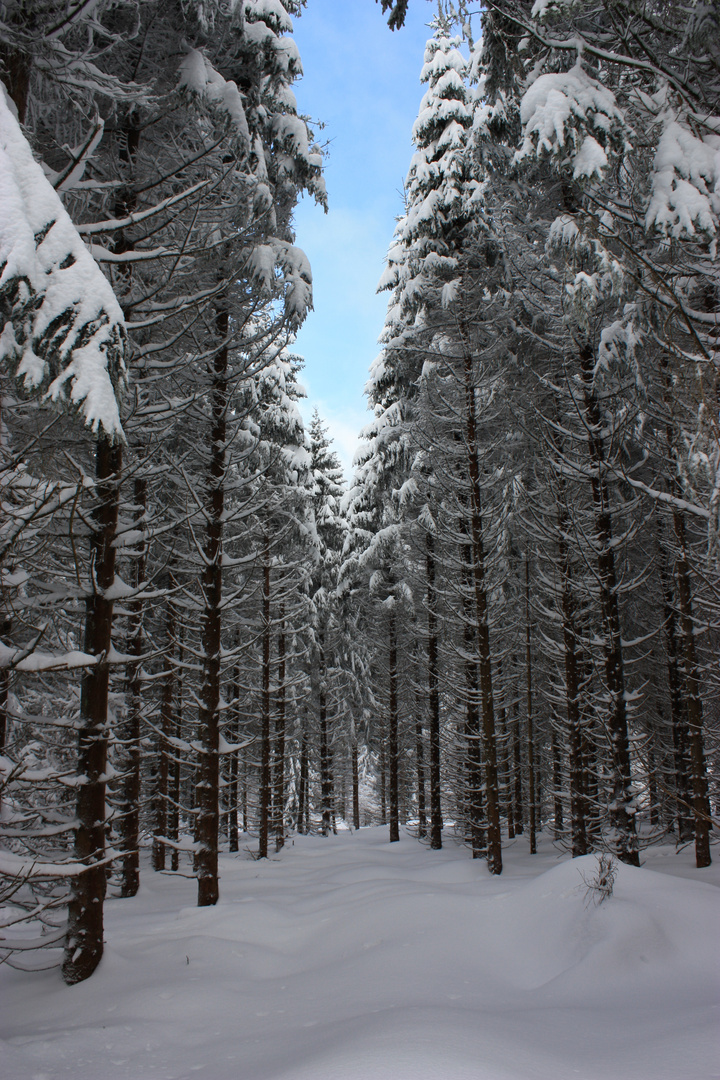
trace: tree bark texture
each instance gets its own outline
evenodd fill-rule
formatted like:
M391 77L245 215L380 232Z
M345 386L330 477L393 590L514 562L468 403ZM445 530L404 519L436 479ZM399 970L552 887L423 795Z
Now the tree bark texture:
M398 774L399 754L398 735L399 727L397 683L398 675L397 625L394 604L390 611L388 620L389 652L389 701L388 724L389 788L389 807L390 811L389 832L390 843L399 841L399 793Z
M258 858L268 858L271 788L272 779L271 768L270 712L271 702L270 688L271 682L271 590L270 543L269 535L266 531L263 544L262 629L262 682L261 705L261 760L259 784L259 835Z
M598 582L605 637L605 674L610 703L608 722L612 783L611 821L613 825L616 854L621 861L635 866L639 865L628 731L622 641L612 529L612 519L600 406L593 380L594 354L588 342L580 348L580 361L591 472L591 484L595 513L595 531L597 543Z
M216 330L220 344L214 356L210 398L212 414L210 433L210 456L205 505L206 532L202 581L204 601L202 628L202 678L199 713L199 740L201 747L197 777L197 823L196 828L197 846L198 906L213 906L219 898L218 873L219 801L219 724L222 612L222 564L227 412L228 408L228 342L229 318L227 310L219 308L216 315Z
M487 593L482 515L482 496L478 450L477 415L475 391L473 380L473 362L470 353L466 352L464 361L466 445L471 497L470 518L470 532L473 554L473 572L476 625L480 680L483 745L483 756L485 768L485 794L487 829L487 862L491 874L502 873L502 856L497 769L497 759Z
M429 734L430 764L429 772L430 790L430 845L432 850L440 850L442 846L442 826L440 736L439 653L436 584L436 571L434 537L431 531L426 531L426 573L428 640L428 659Z
M91 591L86 601L84 651L97 658L96 664L85 671L82 679L78 743L75 848L75 858L89 868L73 879L62 973L67 984L76 984L92 975L103 955L103 909L106 887L105 846L109 668L107 660L112 640L113 601L104 596L114 582L116 550L114 544L117 530L119 491L122 463L122 447L101 433L96 446L97 505L93 515L94 523L90 538Z

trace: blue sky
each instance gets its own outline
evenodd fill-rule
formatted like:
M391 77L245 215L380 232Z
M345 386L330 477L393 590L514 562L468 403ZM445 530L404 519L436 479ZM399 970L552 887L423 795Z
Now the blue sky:
M434 6L425 0L411 0L406 27L391 33L379 5L370 0L311 0L302 16L295 20L295 36L306 73L295 88L299 111L326 124L319 141L329 142L325 176L331 205L327 215L304 198L296 214L297 244L307 252L313 269L315 308L299 334L295 350L306 358L302 381L309 395L301 410L307 420L316 405L327 424L348 476L358 434L369 418L363 393L369 367L379 350L377 344L387 305L387 294L375 295L397 216L402 209L401 192L412 154L411 131L425 87L418 82Z

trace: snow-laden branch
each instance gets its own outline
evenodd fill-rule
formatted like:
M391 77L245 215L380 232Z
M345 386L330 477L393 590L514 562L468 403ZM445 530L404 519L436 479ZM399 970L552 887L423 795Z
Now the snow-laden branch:
M4 87L0 83L0 317L3 329L0 335L0 360L15 362L15 376L28 391L43 388L53 401L68 400L81 414L88 426L112 436L122 436L117 397L126 380L125 356L126 336L124 317L110 285L88 251L59 198L36 161L16 119Z

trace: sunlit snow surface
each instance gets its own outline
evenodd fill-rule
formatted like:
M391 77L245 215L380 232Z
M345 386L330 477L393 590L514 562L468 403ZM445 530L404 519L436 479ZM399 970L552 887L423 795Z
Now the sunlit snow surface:
M620 866L614 896L599 907L588 902L580 874L591 876L596 859L562 860L544 838L539 856L530 858L524 838L505 848L505 873L497 880L453 843L434 853L407 836L391 847L384 827L330 837L299 838L278 857L259 864L246 855L222 857L222 900L216 908L194 908L194 882L145 873L139 897L107 904L106 956L94 978L73 988L64 987L57 971L28 976L0 967L0 1075L3 1080L190 1080L634 1080L708 1080L719 1075L720 876L717 869L694 871L691 850L653 849L643 870Z

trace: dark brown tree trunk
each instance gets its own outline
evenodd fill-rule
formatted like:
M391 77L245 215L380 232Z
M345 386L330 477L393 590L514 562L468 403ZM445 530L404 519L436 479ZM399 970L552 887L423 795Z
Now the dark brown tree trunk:
M380 801L381 825L387 824L387 799L386 795L387 791L386 776L386 747L385 734L383 731L381 744L380 763L380 781L381 785L380 796Z
M165 662L169 667L163 682L160 717L160 734L158 750L158 760L157 785L153 796L155 827L152 850L152 866L155 871L165 871L166 859L166 846L163 840L167 835L168 815L169 747L169 739L172 734L174 710L175 681L174 658L174 646L176 627L174 605L169 600L166 615L166 638L169 645Z
M525 561L525 596L526 618L526 699L527 721L526 733L527 741L528 775L529 844L530 854L537 854L537 846L535 751L533 703L530 605L530 581L529 558L526 554Z
M694 816L696 865L699 869L711 866L710 841L710 809L703 737L703 707L695 643L690 570L688 557L684 514L676 508L673 512L673 522L677 546L676 569L677 591L683 649L691 775L692 799Z
M360 827L359 777L359 768L357 734L354 722L352 724L351 739L352 796L353 814L353 826L357 831Z
M634 866L639 866L628 731L620 616L619 612L610 498L606 475L605 450L602 431L602 414L593 381L594 369L594 354L590 345L586 342L579 350L591 469L591 483L595 512L595 530L598 547L597 556L598 582L605 637L605 674L610 703L608 723L612 777L612 805L611 820L614 828L616 853L620 860Z
M430 789L430 845L433 850L442 849L442 827L440 737L439 650L436 605L435 563L434 536L430 531L426 531L426 571L428 638L428 685L429 707Z
M225 470L227 465L226 444L226 427L229 396L228 389L228 348L229 316L227 310L219 309L216 315L216 331L220 344L215 354L210 398L212 411L210 438L210 463L206 494L206 532L202 581L204 601L202 628L202 678L199 713L199 740L201 747L197 776L197 846L198 906L210 906L216 904L219 897L218 878L219 802L219 724L222 612L222 566Z
M581 728L580 696L577 645L575 622L575 601L572 591L569 547L567 537L569 522L565 498L565 492L563 484L557 502L559 533L558 545L560 556L561 590L561 605L563 624L563 635L569 763L571 834L571 846L573 858L588 854L588 845L586 826L586 795L584 781Z
M560 840L564 827L563 798L563 775L560 745L557 728L559 720L553 707L553 713L551 723L551 739L553 770L553 799L554 837L556 841Z
M389 807L390 811L389 832L390 843L399 841L399 801L398 778L398 758L399 754L398 731L399 726L397 682L398 670L396 613L394 605L390 612L388 621L389 651L389 702L388 725L389 789Z
M508 839L513 839L515 835L510 760L511 747L507 719L507 711L505 703L505 697L503 693L502 704L498 709L498 772L500 793L504 802L508 833ZM500 676L503 668L498 664L498 672Z
M664 624L673 747L674 773L674 783L677 799L674 815L677 821L677 835L681 842L688 842L694 835L692 820L688 812L690 806L688 749L689 739L687 720L687 706L683 696L682 677L679 664L680 648L678 640L677 615L674 604L672 583L668 563L668 557L662 535L662 522L658 515L657 522L657 539L659 570L664 606Z
M229 799L228 830L229 851L233 853L239 850L239 822L238 818L239 798L239 751L235 750L230 755ZM231 732L231 739L236 745L239 740L239 708L240 686L240 668L236 665L233 670L233 686ZM236 638L236 648L239 644L239 633Z
M75 858L89 868L73 879L62 973L67 984L76 984L92 975L103 954L103 910L106 887L106 868L102 862L105 852L105 818L108 716L109 665L107 659L111 646L113 602L104 596L114 582L116 550L114 544L117 528L119 493L122 463L122 447L101 433L96 446L97 505L93 515L94 525L90 537L90 558L91 590L86 602L84 652L97 657L97 663L86 671L82 678L78 743L77 773L82 779L76 790Z
M307 728L305 723L302 731L298 799L297 828L298 834L306 834L309 830L309 797L308 784L309 780L308 741Z
M275 840L277 853L281 850L285 843L284 813L285 791L284 777L285 767L286 709L286 643L284 606L280 608L280 627L278 637L278 675L277 708L275 731L275 767L274 786Z
M258 858L268 858L268 850L271 786L270 705L271 667L271 620L270 589L271 572L270 565L270 540L267 532L264 537L263 556L263 580L262 599L263 611L262 666L261 727L261 763L259 783L259 837Z
M170 801L168 819L168 837L176 843L179 842L181 786L182 770L181 765L180 750L176 749L172 759L172 765L169 789ZM182 739L183 733L183 690L184 686L183 669L184 653L182 623L178 629L178 660L176 704L174 718L173 733L176 739ZM177 872L179 868L179 850L174 846L171 851L171 870Z
M512 786L513 801L514 831L515 835L522 835L524 831L524 821L523 817L524 805L524 792L522 766L521 724L519 698L519 687L515 676L516 668L516 661L514 656L512 660L513 680L512 688L513 693L512 753L514 778Z
M491 874L502 873L502 856L497 769L497 760L487 593L482 513L482 497L479 462L475 388L473 382L473 363L470 353L466 352L464 361L466 414L465 418L467 454L471 496L470 532L473 552L473 573L480 683L487 829L487 863Z
M465 774L467 779L467 812L470 829L470 839L473 859L486 855L487 845L483 820L484 812L480 716L480 692L478 666L474 658L476 654L476 644L474 628L473 605L472 546L468 543L463 543L460 551L463 567L463 641L465 657L463 662L465 690L465 716L464 735L466 746ZM461 522L460 528L467 536L467 531Z
M321 804L321 832L325 837L333 828L334 811L331 754L327 718L326 677L326 666L324 646L324 636L320 633L320 664L319 709Z
M142 684L140 659L144 641L143 622L144 604L143 600L131 600L127 606L130 612L128 654L136 658L129 663L127 670L127 717L122 729L126 752L121 793L120 832L120 846L123 853L120 881L120 895L125 898L136 896L140 883L139 859L140 802L141 790L141 736ZM133 482L134 526L144 534L147 509L147 482L140 477ZM134 566L134 584L137 588L145 579L147 550L143 534L139 555Z
M427 834L426 800L425 785L424 744L423 728L421 719L417 717L415 727L415 750L417 782L418 826L418 838L425 838Z

